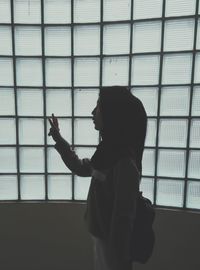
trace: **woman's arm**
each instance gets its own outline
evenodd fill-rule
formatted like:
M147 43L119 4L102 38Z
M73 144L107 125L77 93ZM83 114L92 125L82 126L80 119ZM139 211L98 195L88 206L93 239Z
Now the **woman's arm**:
M91 176L92 172L92 168L91 163L89 158L86 158L80 159L73 149L72 151L69 143L61 136L59 138L54 146L54 147L61 156L62 159L66 166L74 173L79 176L88 177L86 176Z
M89 158L79 159L74 150L72 150L68 142L61 136L59 126L58 120L54 115L52 112L52 121L49 117L48 119L51 126L48 136L52 136L53 140L57 143L53 147L57 150L66 166L74 173L79 176L91 176L92 170L91 163Z

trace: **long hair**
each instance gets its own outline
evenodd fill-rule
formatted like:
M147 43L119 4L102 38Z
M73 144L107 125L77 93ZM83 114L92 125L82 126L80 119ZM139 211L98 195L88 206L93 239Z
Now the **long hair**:
M103 124L103 128L100 132L102 139L91 159L94 167L99 168L107 168L111 166L120 158L125 155L132 155L136 162L139 171L142 172L142 161L147 125L147 114L141 101L136 97L124 86L111 86L109 87L100 87L99 98L100 96L100 111L102 115Z

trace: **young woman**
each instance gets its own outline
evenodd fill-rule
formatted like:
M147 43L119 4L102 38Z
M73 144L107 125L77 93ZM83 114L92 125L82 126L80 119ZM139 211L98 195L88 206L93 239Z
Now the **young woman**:
M112 86L110 87L100 87L99 97L96 106L92 112L95 129L100 131L101 140L94 154L91 159L87 158L79 159L74 150L72 150L68 142L60 135L58 122L56 117L52 113L52 120L49 119L51 126L49 135L51 135L56 143L54 147L59 153L63 161L72 172L80 176L92 176L87 199L87 207L84 218L94 243L95 261L94 259L95 270L132 270L131 249L131 235L134 223L138 193L142 168L142 158L146 134L147 122L147 116L144 108L142 102L131 93L126 87L120 86Z

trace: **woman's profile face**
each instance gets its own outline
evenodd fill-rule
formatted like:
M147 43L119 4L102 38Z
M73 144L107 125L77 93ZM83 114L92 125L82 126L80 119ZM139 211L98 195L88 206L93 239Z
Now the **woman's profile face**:
M93 121L95 125L95 129L100 130L102 130L103 126L102 113L101 115L100 106L100 99L98 98L96 107L94 109L92 112L93 117Z

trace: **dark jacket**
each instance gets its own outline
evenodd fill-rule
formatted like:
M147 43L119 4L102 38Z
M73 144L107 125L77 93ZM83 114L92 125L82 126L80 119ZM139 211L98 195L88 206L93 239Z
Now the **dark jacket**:
M93 169L89 158L80 159L72 149L67 141L62 138L59 142L56 143L54 147L57 150L66 166L76 175L86 177L92 176L87 199L87 206L84 217L89 232L93 235L106 241L115 254L125 260L128 259L130 248L130 237L133 227L136 209L136 197L139 191L139 184L140 174L133 159L129 157L122 157L113 167L106 171L101 171Z

